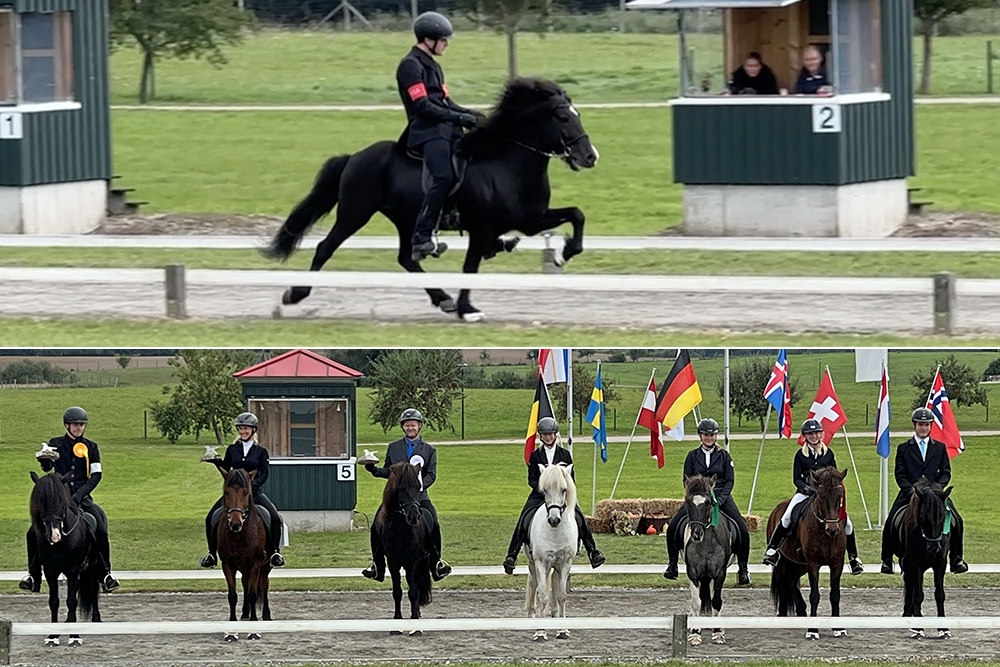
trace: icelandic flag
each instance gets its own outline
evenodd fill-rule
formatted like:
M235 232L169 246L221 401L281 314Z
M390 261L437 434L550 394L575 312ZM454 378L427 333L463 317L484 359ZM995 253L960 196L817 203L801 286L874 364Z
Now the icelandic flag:
M779 415L779 437L791 438L791 420L790 393L788 385L788 369L785 349L781 349L769 380L764 391L764 396Z
M876 419L876 443L878 455L886 459L889 457L891 448L889 434L889 426L891 418L891 411L888 392L888 378L886 366L883 363L881 381Z

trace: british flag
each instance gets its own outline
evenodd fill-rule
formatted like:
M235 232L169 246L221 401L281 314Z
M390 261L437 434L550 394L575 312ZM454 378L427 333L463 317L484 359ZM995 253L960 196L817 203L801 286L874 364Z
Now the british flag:
M965 446L959 431L941 375L938 369L934 378L926 406L933 414L935 420L931 430L930 437L945 443L950 459L965 451Z
M786 349L781 349L769 380L764 391L764 397L779 414L779 436L787 438L791 437L791 420L790 393L788 385L788 374L786 354Z

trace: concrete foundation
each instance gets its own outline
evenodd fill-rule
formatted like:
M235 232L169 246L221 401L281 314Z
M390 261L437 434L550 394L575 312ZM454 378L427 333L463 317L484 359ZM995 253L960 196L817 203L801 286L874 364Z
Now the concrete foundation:
M908 212L907 188L905 178L837 186L813 186L685 185L683 193L684 233L691 236L853 237L887 237L906 221Z
M99 227L105 221L107 201L107 180L96 180L20 187L0 187L0 234L50 235L81 234L88 233Z
M285 524L290 532L350 532L354 510L318 510L308 511L304 510L288 511L279 509Z

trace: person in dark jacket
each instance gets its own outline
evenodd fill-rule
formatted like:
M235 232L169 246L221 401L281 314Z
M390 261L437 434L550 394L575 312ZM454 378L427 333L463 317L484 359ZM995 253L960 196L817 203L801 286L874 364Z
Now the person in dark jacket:
M420 465L420 478L421 482L420 505L430 513L433 525L429 526L430 536L431 563L435 564L431 571L434 580L438 581L451 573L452 567L442 559L442 542L440 526L436 509L429 498L428 490L436 480L437 462L436 449L419 435L423 423L422 414L414 408L408 408L401 413L400 424L404 432L404 437L389 444L387 449L384 466L380 467L373 463L366 464L365 468L375 477L388 479L390 466L399 462L408 462L412 465ZM372 556L372 563L362 571L364 577L383 582L385 573L385 556L382 550L380 526L374 521L370 533Z
M716 420L707 418L700 421L697 428L702 445L689 452L685 460L683 472L684 478L696 475L716 476L714 494L721 511L734 520L739 530L740 540L737 555L739 565L738 574L738 585L751 585L751 580L748 569L750 539L746 523L731 495L734 483L734 464L729 452L716 444L719 427ZM678 530L681 519L688 515L684 506L672 517L668 525L667 542L669 562L663 576L668 579L676 579L678 575L677 563L680 549L678 538Z
M262 490L269 475L269 452L254 437L258 430L259 419L249 411L236 416L235 423L239 436L238 440L227 448L223 459L213 459L209 461L228 474L233 469L243 469L248 473L257 471L251 483L254 503L265 508L270 515L269 540L270 562L273 567L281 567L285 565L285 561L279 550L283 536L283 521L277 509ZM217 538L218 522L213 520L214 513L223 506L224 500L221 496L206 516L205 522L209 553L201 558L200 563L201 567L214 567L217 563Z
M914 483L921 477L925 477L931 484L948 485L951 479L950 459L945 444L930 437L931 427L935 420L932 411L926 408L918 408L911 414L915 435L897 447L894 472L899 491L890 510L883 529L881 556L881 573L893 574L893 556L890 543L893 521L897 513L908 505ZM964 523L949 495L946 501L951 509L953 516L950 541L950 568L952 573L963 573L968 571L968 565L963 558Z
M544 417L538 421L537 429L542 445L531 453L528 463L528 484L531 489L514 531L503 566L506 574L513 574L518 554L523 544L528 542L528 533L531 521L539 507L545 503L545 496L537 489L541 473L539 465L550 465L562 463L569 465L573 463L572 456L568 450L558 445L558 423L553 417ZM591 530L581 509L577 503L574 513L580 539L587 552L592 568L596 569L606 561L605 556L598 550ZM572 474L575 483L575 470Z
M429 255L438 256L448 248L445 244L436 242L432 237L437 226L447 196L454 182L452 159L462 128L476 127L477 114L457 104L451 99L442 70L435 58L443 54L454 34L450 20L436 12L426 12L417 17L413 27L417 42L400 62L396 72L398 91L402 100L408 121L407 148L420 153L431 178L431 183L425 194L416 220L412 238L412 260L420 261Z
M795 455L793 466L793 480L796 490L770 540L762 564L773 566L777 564L781 543L792 531L792 514L795 507L816 493L809 483L810 473L829 466L837 467L834 452L822 442L823 428L818 420L810 419L802 423L801 432L806 442ZM846 548L852 575L860 575L863 571L863 563L859 560L853 525L848 515L846 522L845 533L847 541Z
M803 50L803 67L800 71L794 87L794 94L828 94L832 93L832 87L828 79L824 65L823 56L817 47L810 45Z
M107 517L103 509L94 502L91 494L101 481L103 474L100 452L97 443L83 436L90 419L85 410L77 405L65 410L63 419L66 434L50 440L36 456L43 470L47 473L53 471L57 474L71 476L67 481L72 498L80 509L95 518L97 526L93 536L103 562L104 571L101 583L104 591L109 592L120 587L120 583L111 573L111 564ZM39 592L42 578L42 564L38 552L37 538L32 528L28 528L27 539L29 574L20 581L19 588L33 592Z
M747 57L742 65L733 72L732 79L729 84L729 93L736 94L778 95L780 92L776 77L770 67L764 63L760 54L752 51Z

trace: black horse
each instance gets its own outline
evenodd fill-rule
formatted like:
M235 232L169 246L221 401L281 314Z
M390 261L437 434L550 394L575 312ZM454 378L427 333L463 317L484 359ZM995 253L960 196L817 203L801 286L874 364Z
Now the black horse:
M551 191L547 171L551 157L562 158L574 171L595 166L599 155L584 129L578 112L560 86L545 80L521 78L510 81L489 116L460 140L459 155L468 160L463 180L452 197L459 218L458 227L470 235L462 272L477 273L481 260L491 258L500 250L512 250L515 243L500 236L515 229L530 237L569 221L573 225L573 237L568 237L560 260L565 261L583 251L584 213L577 207L549 208ZM400 239L398 263L409 272L424 271L411 257L411 237L422 200L421 161L407 154L404 139L378 142L354 154L331 157L319 171L311 192L294 208L264 253L268 258L288 259L310 227L339 204L335 224L317 248L310 269L318 272L344 242L364 226L377 211L382 213L396 225ZM469 302L469 290L461 290L457 307L451 297L441 289L427 289L433 305L473 322L481 319L482 313ZM311 287L291 287L281 297L284 304L297 304L310 294Z
M102 572L102 560L93 541L89 537L86 522L90 518L74 502L62 475L51 473L40 477L33 470L30 474L34 484L30 498L30 512L33 530L38 546L38 552L49 591L49 603L52 623L58 623L59 597L59 575L65 575L67 582L67 623L76 623L78 605L82 616L96 622L102 621L98 603L100 581ZM45 645L59 645L59 634L53 634L45 640ZM82 643L82 638L72 633L69 640L70 645Z
M942 488L940 484L932 484L922 476L913 486L909 503L904 510L897 513L891 526L884 528L891 531L891 547L894 555L899 557L902 571L905 591L904 596L903 617L922 616L921 607L924 598L923 589L923 574L928 569L933 569L935 592L935 600L939 617L945 617L944 603L945 599L944 580L950 544L950 530L955 519L948 507L947 499L953 487ZM921 628L912 628L912 637L923 637L925 631ZM949 637L952 633L946 628L939 628L939 637Z
M393 464L389 469L389 476L383 492L383 501L376 518L388 569L391 575L395 619L403 619L401 609L402 591L400 569L405 570L412 619L420 619L420 607L429 604L432 598L431 564L427 548L430 539L429 528L432 520L428 512L420 506L420 490L419 467L404 461ZM409 634L416 635L423 634L419 629L414 629Z

